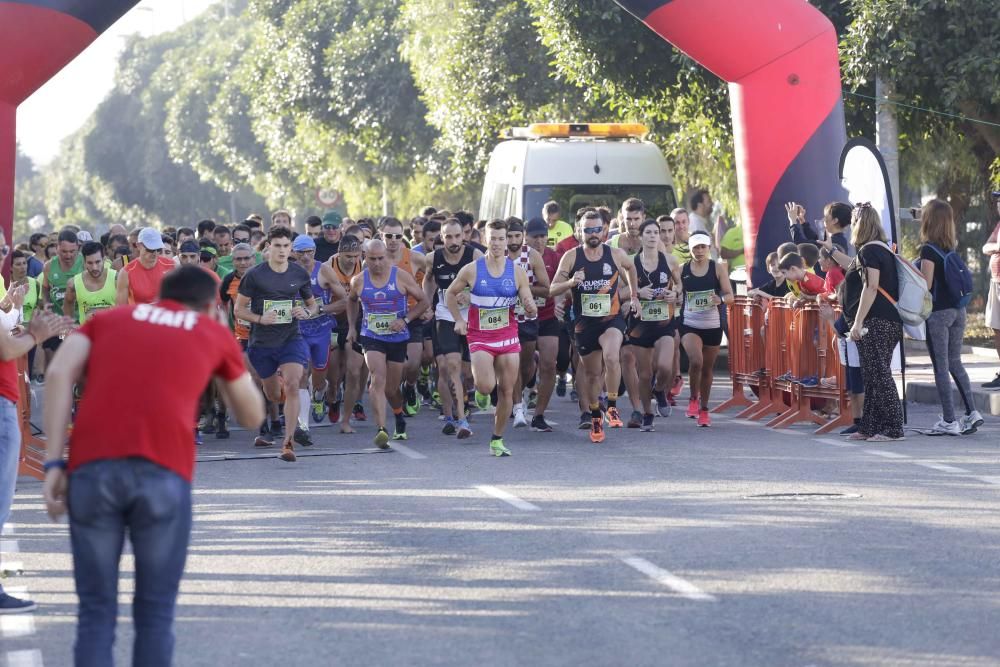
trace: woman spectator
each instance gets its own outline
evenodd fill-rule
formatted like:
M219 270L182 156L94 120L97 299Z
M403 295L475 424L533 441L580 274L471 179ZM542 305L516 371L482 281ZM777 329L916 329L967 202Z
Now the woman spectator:
M848 267L845 279L844 317L850 328L849 336L858 346L864 383L865 395L862 418L858 431L849 437L853 440L867 440L879 442L903 439L902 411L891 368L893 352L902 339L902 324L894 303L899 298L898 279L894 255L887 245L879 214L868 202L856 205L852 215L852 243L858 250L858 254Z
M958 306L947 287L945 272L945 256L957 248L956 230L951 205L944 201L935 198L924 205L921 212L920 239L921 243L919 267L932 294L933 310L926 323L928 348L934 371L935 383L942 408L942 418L931 428L932 434L954 436L975 431L984 421L974 406L970 380L961 360L961 351L966 323L966 308ZM951 382L952 377L965 405L965 414L956 421Z

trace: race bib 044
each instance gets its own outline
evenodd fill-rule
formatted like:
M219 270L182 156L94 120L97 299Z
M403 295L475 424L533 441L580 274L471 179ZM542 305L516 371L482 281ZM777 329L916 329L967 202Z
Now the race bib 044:
M397 319L396 313L367 313L367 326L368 330L377 335L381 335L385 336L394 333L391 329L391 323Z

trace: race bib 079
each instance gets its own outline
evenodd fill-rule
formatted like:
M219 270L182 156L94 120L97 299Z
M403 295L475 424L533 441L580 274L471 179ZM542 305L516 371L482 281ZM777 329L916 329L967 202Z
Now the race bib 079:
M588 317L605 317L611 315L611 294L595 294L585 293L581 295L581 303L582 315Z
M275 324L290 324L293 320L292 314L293 300L264 300L263 305L263 311L266 312L272 310L276 312L278 317Z
M710 310L715 307L712 302L712 297L715 293L714 290L703 290L705 291L689 292L686 293L686 310L690 312L702 312Z
M503 308L483 308L479 309L479 330L488 331L502 329L509 326L510 318L510 309L505 307Z

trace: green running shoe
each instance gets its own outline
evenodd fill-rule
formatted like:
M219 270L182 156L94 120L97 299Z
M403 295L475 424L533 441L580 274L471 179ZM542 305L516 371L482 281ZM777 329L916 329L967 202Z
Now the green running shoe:
M490 443L491 454L497 457L510 456L511 454L510 450L505 447L502 439L493 439Z
M415 386L408 385L404 383L403 386L402 391L404 398L404 404L403 409L407 416L413 417L418 413L421 406L421 402L417 394Z
M475 403L479 410L484 411L489 408L491 403L489 394L483 394L477 390L475 393Z
M374 444L380 449L389 449L389 434L384 428L380 428L376 434L374 440Z
M401 414L395 416L395 431L393 435L393 440L405 440L409 437L406 432L406 420Z

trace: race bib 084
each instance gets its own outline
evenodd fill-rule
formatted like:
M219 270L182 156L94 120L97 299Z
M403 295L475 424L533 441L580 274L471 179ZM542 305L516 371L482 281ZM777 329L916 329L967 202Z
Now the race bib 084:
M263 305L263 311L266 312L272 310L276 312L278 317L275 324L290 324L293 320L292 314L293 300L264 300Z
M611 294L595 294L585 293L581 295L581 303L582 315L588 317L605 317L611 315Z
M483 331L489 331L502 329L508 326L510 321L510 313L509 308L483 308L479 309L479 329Z

